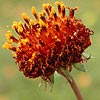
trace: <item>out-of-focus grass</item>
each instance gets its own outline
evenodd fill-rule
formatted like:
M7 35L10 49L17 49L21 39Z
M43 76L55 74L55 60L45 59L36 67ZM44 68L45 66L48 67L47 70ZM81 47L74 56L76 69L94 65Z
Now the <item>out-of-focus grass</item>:
M44 3L50 3L54 5L55 0L23 0L19 1L15 0L0 0L0 100L41 100L56 100L54 99L61 100L65 100L63 99L70 100L75 100L75 97L70 87L66 82L61 76L56 76L55 81L55 82L52 93L50 93L50 88L48 85L47 91L44 91L44 87L43 82L41 87L38 86L40 82L40 79L33 79L35 80L29 79L24 77L23 74L18 71L18 67L14 62L14 61L11 56L11 53L8 51L1 48L2 45L5 41L5 34L7 30L11 30L11 26L13 21L15 20L18 21L22 20L20 16L22 12L25 12L32 17L31 12L31 6L33 6L34 5L37 9L37 11L41 11L42 5ZM100 18L99 20L100 14L100 0L93 0L89 1L85 0L60 0L58 1L63 1L68 6L79 6L79 10L75 13L78 18L82 18L84 23L96 33L92 36L93 45L88 49L87 48L87 52L93 55L95 58L90 60L86 65L88 72L86 73L79 72L74 69L74 72L73 70L72 74L75 78L80 89L85 99L83 100L99 100L100 98L100 94L99 96L100 90L100 77L99 79L100 73L100 47L100 36L99 32L100 28Z

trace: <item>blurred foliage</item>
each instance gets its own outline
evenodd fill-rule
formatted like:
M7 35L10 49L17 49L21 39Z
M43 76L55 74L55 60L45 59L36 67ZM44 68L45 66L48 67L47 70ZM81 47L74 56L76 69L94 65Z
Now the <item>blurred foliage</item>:
M23 74L22 73L18 71L18 66L13 62L16 62L12 59L11 54L11 53L6 50L1 48L2 45L5 41L5 34L7 30L11 30L11 26L13 21L18 21L22 20L21 16L20 16L22 12L26 12L28 15L32 17L31 11L31 7L34 6L36 7L37 11L41 11L43 2L44 3L49 3L55 6L54 3L57 0L19 0L21 1L15 0L0 0L0 100L41 100L53 100L57 99L58 100L65 100L63 99L70 100L75 100L75 96L70 87L62 77L58 75L55 75L55 82L52 93L50 93L50 87L48 86L46 91L44 91L44 84L43 81L40 87L39 83L41 83L41 81L38 77L38 79L31 79L25 78ZM93 42L91 47L87 49L86 53L87 52L95 57L94 59L89 60L87 64L84 65L87 67L88 72L85 73L79 72L74 69L72 73L72 74L76 80L77 83L84 97L84 100L100 100L100 95L97 94L100 93L100 77L99 79L100 71L99 73L100 67L99 61L100 59L100 32L99 34L100 26L100 0L60 0L58 1L62 1L68 6L76 7L77 5L79 8L79 9L76 13L76 17L79 18L81 18L87 27L88 27L95 31L93 32L96 33L92 36L92 40Z

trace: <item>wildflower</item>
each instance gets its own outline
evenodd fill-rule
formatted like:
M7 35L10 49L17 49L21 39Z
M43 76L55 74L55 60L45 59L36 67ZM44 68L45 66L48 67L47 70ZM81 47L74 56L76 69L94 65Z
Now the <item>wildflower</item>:
M67 7L63 4L65 3L56 2L55 4L57 5L58 9L58 15L56 12L54 7L53 7L49 4L45 4L44 3L42 12L37 15L35 7L32 7L32 15L33 13L35 19L30 19L30 17L25 13L22 14L22 18L24 19L25 23L19 22L14 22L12 26L13 29L17 32L18 36L19 37L14 37L13 33L10 31L6 34L7 42L2 47L13 51L13 57L16 61L19 67L19 70L24 73L25 76L31 78L41 77L45 81L53 83L53 79L51 77L55 72L56 71L64 76L63 71L62 69L67 70L69 73L72 69L74 64L78 63L82 63L84 59L87 60L82 55L86 48L88 48L91 44L90 36L93 32L83 24L81 20L75 18L74 14L77 9L77 7L75 8ZM65 13L67 8L69 10L69 14L67 17Z

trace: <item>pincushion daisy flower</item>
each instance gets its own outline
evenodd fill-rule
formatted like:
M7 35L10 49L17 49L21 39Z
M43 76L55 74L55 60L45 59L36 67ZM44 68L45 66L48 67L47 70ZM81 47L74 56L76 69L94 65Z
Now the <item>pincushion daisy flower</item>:
M15 37L11 31L8 31L6 35L7 41L2 47L10 50L13 51L13 57L18 65L20 70L26 77L33 78L41 77L43 80L51 84L55 83L54 82L54 73L57 72L62 75L67 79L70 84L76 95L78 94L79 95L78 100L82 100L82 97L78 90L74 80L73 79L70 75L71 70L72 72L73 66L77 68L79 70L85 71L85 69L82 65L83 62L88 60L89 58L83 56L83 54L86 48L88 48L91 44L91 42L90 35L93 34L93 31L86 27L83 23L81 19L76 19L74 15L75 11L79 8L75 7L77 8L66 7L64 3L60 2L55 2L58 8L58 15L56 12L54 7L53 7L49 4L43 4L43 10L39 13L39 17L37 14L36 10L34 6L32 8L32 15L33 13L35 19L31 19L26 13L22 13L22 18L23 18L25 22L18 22L14 21L12 27L16 32L17 33L17 37ZM66 10L69 10L69 13L66 17Z

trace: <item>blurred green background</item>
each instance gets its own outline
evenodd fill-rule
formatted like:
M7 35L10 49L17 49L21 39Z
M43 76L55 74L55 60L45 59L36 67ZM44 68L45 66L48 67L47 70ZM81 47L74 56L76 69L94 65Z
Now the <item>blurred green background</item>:
M55 82L52 93L50 91L50 86L48 86L46 91L44 91L44 84L39 78L37 79L31 79L25 78L23 74L22 73L18 71L18 66L16 65L14 60L12 59L11 52L1 48L2 44L6 41L5 36L7 30L11 30L11 26L13 21L18 21L22 20L21 16L20 16L22 12L26 12L28 15L32 17L31 10L31 6L35 6L38 12L41 11L43 2L44 3L49 3L55 6L54 3L57 0L0 0L0 100L56 100L76 100L75 96L69 85L69 84L66 83L65 79L58 75L55 75ZM76 16L77 18L81 18L86 26L93 30L95 34L91 37L92 39L92 46L86 50L89 54L92 54L95 58L88 61L88 63L84 65L86 66L88 71L85 73L79 72L74 69L73 68L72 74L74 77L84 97L84 100L100 100L100 94L99 96L100 90L100 42L100 32L99 34L100 26L100 0L60 0L58 1L62 1L68 6L76 7L77 5L79 8L77 12L76 11ZM41 86L38 85L41 83Z

